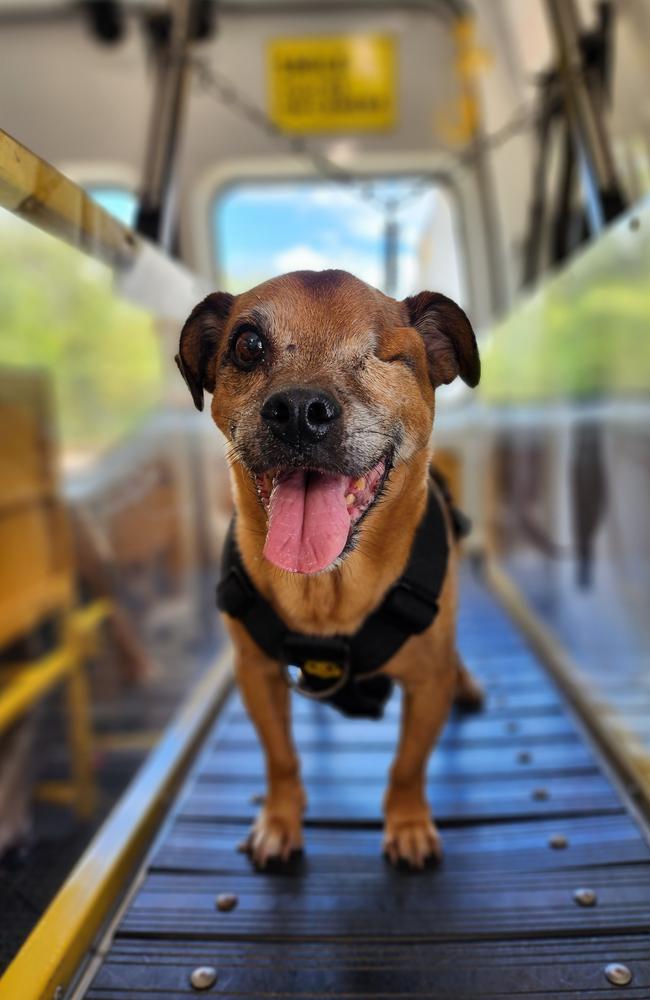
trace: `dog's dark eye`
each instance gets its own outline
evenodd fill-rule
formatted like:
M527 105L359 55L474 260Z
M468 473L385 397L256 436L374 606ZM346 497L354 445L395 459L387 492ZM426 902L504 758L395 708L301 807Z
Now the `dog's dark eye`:
M237 366L244 370L250 370L260 363L264 357L264 341L258 332L254 330L248 329L240 332L236 335L232 344L231 353L234 361Z

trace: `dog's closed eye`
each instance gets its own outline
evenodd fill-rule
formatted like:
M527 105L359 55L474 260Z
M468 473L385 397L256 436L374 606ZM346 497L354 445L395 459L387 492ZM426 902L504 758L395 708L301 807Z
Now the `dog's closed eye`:
M414 358L409 355L400 353L401 354L396 354L384 360L388 363L400 363L407 367L410 371L416 371L416 362Z

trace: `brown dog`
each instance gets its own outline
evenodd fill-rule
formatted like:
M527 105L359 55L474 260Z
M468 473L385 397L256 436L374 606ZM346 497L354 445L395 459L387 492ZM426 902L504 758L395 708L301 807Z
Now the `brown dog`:
M205 389L212 394L212 417L227 439L236 513L236 548L248 578L264 605L293 632L306 636L351 636L357 632L403 573L430 494L430 444L436 387L459 376L472 387L479 381L480 366L474 333L463 311L444 295L424 292L399 303L347 273L336 270L285 274L238 296L214 292L194 309L182 330L177 363L200 410ZM404 688L402 730L384 801L385 821L384 849L390 858L421 868L427 858L440 853L440 841L424 794L426 763L454 698L478 702L481 691L462 665L455 646L456 569L451 543L436 616L429 627L409 637L381 668ZM225 617L235 648L235 667L239 686L266 753L268 786L265 802L250 835L249 848L255 863L263 867L270 858L286 859L302 846L301 821L306 803L290 729L289 691L280 661L263 650L236 614ZM452 543L449 523L443 530Z

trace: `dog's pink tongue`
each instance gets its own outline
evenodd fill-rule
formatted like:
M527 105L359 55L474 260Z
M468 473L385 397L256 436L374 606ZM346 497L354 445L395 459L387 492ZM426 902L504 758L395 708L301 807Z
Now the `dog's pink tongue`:
M315 573L324 569L334 561L344 549L350 531L350 519L345 500L348 477L336 475L297 471L288 475L275 485L270 496L267 534L264 552L266 558L280 568L293 572Z

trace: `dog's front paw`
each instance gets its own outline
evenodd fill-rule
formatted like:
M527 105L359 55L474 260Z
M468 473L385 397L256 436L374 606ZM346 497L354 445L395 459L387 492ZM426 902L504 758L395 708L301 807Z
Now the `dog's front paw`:
M422 869L428 861L439 861L442 856L442 844L437 828L428 815L420 818L409 818L389 815L386 819L383 844L383 852L393 864L406 863L410 868Z
M260 812L252 827L246 845L247 850L256 867L263 869L272 861L288 862L293 854L301 852L303 844L300 818L280 813L264 806Z

